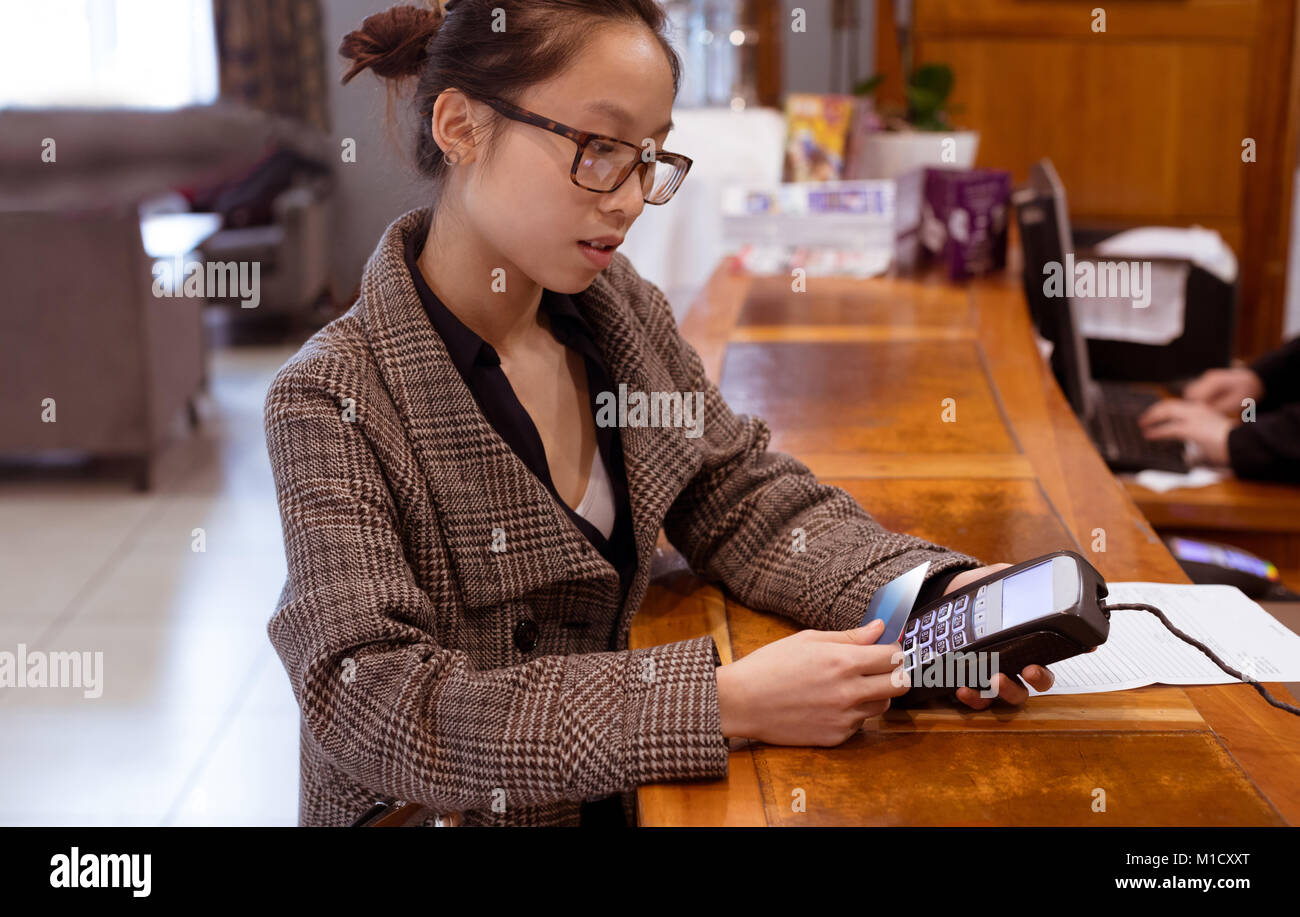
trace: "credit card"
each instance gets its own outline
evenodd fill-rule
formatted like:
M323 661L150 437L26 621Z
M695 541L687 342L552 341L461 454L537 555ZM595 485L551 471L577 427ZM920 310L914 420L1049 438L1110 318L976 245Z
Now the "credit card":
M926 561L878 588L872 596L861 623L862 627L877 619L885 620L884 631L876 643L883 644L898 642L904 627L924 582L931 562Z

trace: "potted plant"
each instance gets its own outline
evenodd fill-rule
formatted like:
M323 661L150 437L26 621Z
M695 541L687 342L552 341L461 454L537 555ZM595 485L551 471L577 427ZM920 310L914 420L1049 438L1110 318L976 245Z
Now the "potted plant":
M947 103L954 81L953 71L947 64L930 63L913 70L905 88L906 107L879 108L869 101L884 78L880 73L854 86L853 95L862 99L855 112L857 121L853 133L852 178L892 179L920 167L972 168L978 147L979 132L954 129L947 115L954 109Z

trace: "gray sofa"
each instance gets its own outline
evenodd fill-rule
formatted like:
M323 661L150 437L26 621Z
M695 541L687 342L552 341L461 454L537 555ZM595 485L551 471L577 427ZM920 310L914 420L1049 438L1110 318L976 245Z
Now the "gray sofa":
M260 266L260 302L254 309L245 309L236 297L210 298L209 303L229 308L233 317L270 317L308 323L314 319L316 305L329 299L330 282L327 255L331 181L324 179L293 186L276 196L273 204L274 220L270 225L222 229L201 245L202 257L207 260L222 262L257 262Z
M194 401L204 378L201 299L154 297L149 260L142 247L138 215L132 206L77 212L0 212L0 277L4 305L0 309L0 356L6 397L0 399L0 455L13 459L61 450L132 459L138 488L151 488L156 460L182 410L187 408L192 424L197 418Z
M151 263L142 246L139 222L141 204L173 188L202 184L246 170L273 144L292 147L305 155L323 158L328 139L297 125L239 107L219 105L169 111L0 110L0 381L0 458L11 460L61 450L132 459L138 487L150 488L157 458L185 408L195 422L194 400L205 377L201 299L153 296ZM326 220L322 200L292 192L277 204L276 272L266 278L277 301L297 309L314 290L324 269ZM53 399L55 422L43 422L44 399ZM54 141L54 162L42 158L47 138ZM295 245L320 251L311 257L294 253Z

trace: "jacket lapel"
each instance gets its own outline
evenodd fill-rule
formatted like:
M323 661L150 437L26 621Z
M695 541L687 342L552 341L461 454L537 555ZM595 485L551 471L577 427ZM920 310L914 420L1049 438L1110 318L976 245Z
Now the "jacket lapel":
M624 611L619 628L625 632L649 578L653 553L664 518L670 506L702 463L702 457L680 429L627 426L620 429L638 559L638 572L629 591L629 606ZM673 380L656 355L645 352L643 332L633 324L635 315L626 298L644 294L642 288L615 289L606 272L600 274L588 289L572 297L591 326L608 368L616 396L619 383L625 383L629 392L673 391Z
M540 481L485 419L421 306L402 255L405 237L421 225L424 210L405 214L389 227L366 267L361 284L360 318L382 379L400 415L430 489L467 604L476 608L511 601L563 579L603 581L617 595L617 572L577 529ZM621 432L639 567L620 621L620 632L638 605L648 579L653 551L664 514L702 459L680 429L624 427ZM573 299L590 324L616 387L625 382L629 391L664 390L672 385L665 367L648 360L628 305L620 300L637 292L614 288L605 272ZM505 551L493 551L493 529L504 531Z

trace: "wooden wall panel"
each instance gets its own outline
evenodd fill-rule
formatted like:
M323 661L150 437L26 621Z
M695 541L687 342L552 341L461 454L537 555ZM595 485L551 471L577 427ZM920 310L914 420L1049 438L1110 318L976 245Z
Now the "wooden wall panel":
M1082 42L1062 48L1046 40L997 38L975 43L951 39L928 41L925 46L928 59L948 61L960 75L957 99L965 108L960 119L982 131L978 165L1011 169L1015 181L1024 181L1032 164L1045 155L1052 158L1067 188L1072 213L1077 220L1129 221L1146 217L1186 223L1215 219L1236 224L1240 219L1242 174L1241 139L1246 136L1246 86L1249 62L1245 48L1208 46L1177 49L1159 43L1131 42L1116 48ZM1075 79L1079 73L1094 74L1086 83Z

